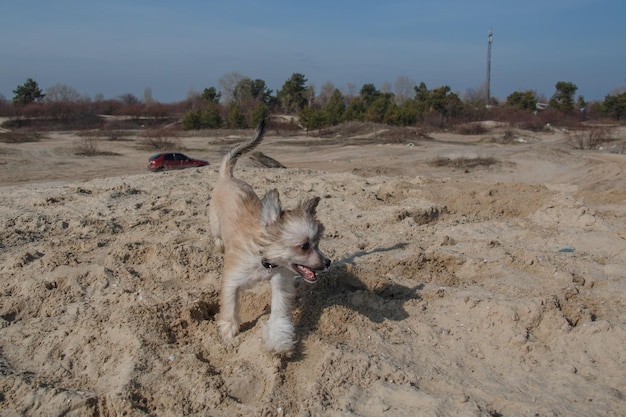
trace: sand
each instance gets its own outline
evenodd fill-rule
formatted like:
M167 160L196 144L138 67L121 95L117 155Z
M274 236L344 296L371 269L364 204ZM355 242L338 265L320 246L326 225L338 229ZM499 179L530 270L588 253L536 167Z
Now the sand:
M445 132L412 141L376 141L371 134L360 139L269 136L259 150L288 167L268 170L243 159L236 173L261 193L277 187L287 207L306 197L322 196L318 214L327 229L320 248L335 261L316 284L299 283L295 318L299 342L293 359L277 358L262 351L261 331L269 313L269 286L257 285L242 296L242 331L235 346L222 345L216 328L221 262L208 231L208 206L220 156L238 137L185 137L179 143L188 155L212 161L209 167L159 173L148 172L145 167L151 152L139 149L134 139L99 144L116 154L81 158L73 155L80 137L72 132L50 134L36 143L0 144L0 371L0 416L419 416L622 416L626 414L626 198L625 155L571 149L562 132L542 133L520 132L516 141L503 144L486 139L501 134L494 130L480 136L459 136ZM491 165L433 166L432 161L493 158Z

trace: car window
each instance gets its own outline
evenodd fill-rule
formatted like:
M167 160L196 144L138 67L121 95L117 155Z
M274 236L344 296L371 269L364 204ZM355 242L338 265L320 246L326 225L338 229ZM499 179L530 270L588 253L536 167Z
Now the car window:
M174 160L175 158L173 154L167 154L164 156L164 160Z

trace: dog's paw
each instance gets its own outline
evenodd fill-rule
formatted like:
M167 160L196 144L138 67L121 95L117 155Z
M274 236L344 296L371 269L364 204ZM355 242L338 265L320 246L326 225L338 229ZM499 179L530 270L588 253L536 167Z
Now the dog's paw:
M214 240L214 244L218 251L223 254L225 250L225 248L223 240L219 238L215 238Z
M294 339L294 327L290 320L286 318L281 318L273 320L270 318L264 329L265 348L270 351L280 355L290 356L295 346L296 342Z
M231 321L219 320L218 323L220 334L224 342L229 343L233 343L235 340L235 338L239 332L239 324L235 321Z

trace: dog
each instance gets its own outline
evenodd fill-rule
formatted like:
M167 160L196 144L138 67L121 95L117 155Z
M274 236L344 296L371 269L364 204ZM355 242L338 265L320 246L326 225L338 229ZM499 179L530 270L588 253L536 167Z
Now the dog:
M224 265L222 280L221 303L218 324L222 340L232 343L239 330L239 307L238 292L243 287L261 281L269 281L271 288L271 310L269 319L264 329L265 348L277 354L291 354L295 345L292 312L296 291L295 279L301 278L309 284L317 281L317 272L329 268L331 260L319 250L318 244L325 228L316 217L316 211L320 198L316 197L301 202L293 209L283 211L277 189L269 190L261 200L249 184L233 176L233 171L238 159L244 154L253 150L262 142L267 122L261 122L251 140L235 146L224 156L219 169L219 178L212 192L209 210L211 229L217 247L223 253Z

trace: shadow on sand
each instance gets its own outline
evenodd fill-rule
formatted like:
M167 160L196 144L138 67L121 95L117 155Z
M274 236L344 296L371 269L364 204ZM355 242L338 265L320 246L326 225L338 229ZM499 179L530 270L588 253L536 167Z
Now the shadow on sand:
M361 270L355 267L354 263L357 258L367 256L375 253L395 251L406 247L406 243L400 243L386 248L377 248L370 251L358 251L346 258L337 261L332 264L329 270L321 274L317 283L313 284L300 283L298 290L298 303L299 313L296 321L297 335L299 339L316 330L321 316L326 308L339 305L352 310L376 323L381 323L386 320L400 321L405 319L409 316L403 306L409 300L419 298L418 291L423 288L423 284L410 287L393 283L389 277L370 278L357 276Z

